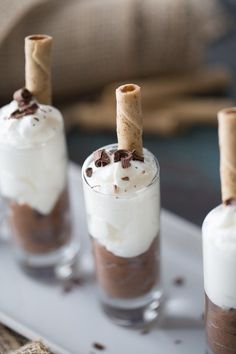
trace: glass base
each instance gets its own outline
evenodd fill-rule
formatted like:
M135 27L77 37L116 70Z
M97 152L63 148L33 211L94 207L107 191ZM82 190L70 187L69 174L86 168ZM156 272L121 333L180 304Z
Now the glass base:
M102 307L105 313L113 323L122 326L136 328L142 328L160 319L163 302L163 293L161 289L155 289L150 292L144 296L134 299L130 299L126 300L122 299L114 299L107 297L102 299Z
M77 262L77 258L79 250L79 246L78 242L73 241L56 250L45 254L32 254L25 252L21 250L17 250L16 253L17 259L21 267L28 275L45 280L59 279L61 280L66 279L70 277L74 267Z

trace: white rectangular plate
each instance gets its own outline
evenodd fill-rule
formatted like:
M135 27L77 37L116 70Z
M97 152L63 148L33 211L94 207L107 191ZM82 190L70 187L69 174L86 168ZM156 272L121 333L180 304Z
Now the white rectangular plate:
M70 165L69 180L73 211L75 217L75 227L82 244L81 256L82 269L88 276L86 282L69 293L63 293L58 285L51 285L38 282L26 276L15 263L10 246L5 242L0 242L0 321L31 339L41 338L50 345L55 354L91 354L101 352L93 348L93 342L99 342L107 348L101 353L111 354L203 354L205 346L202 315L203 311L203 291L201 241L200 229L188 222L166 211L162 211L162 248L163 264L162 268L166 301L162 325L153 327L149 333L144 335L140 331L121 328L112 324L103 314L99 306L96 288L92 273L92 264L91 255L89 250L81 183L80 169L74 165ZM178 286L173 282L177 277L181 277L185 279L183 286Z

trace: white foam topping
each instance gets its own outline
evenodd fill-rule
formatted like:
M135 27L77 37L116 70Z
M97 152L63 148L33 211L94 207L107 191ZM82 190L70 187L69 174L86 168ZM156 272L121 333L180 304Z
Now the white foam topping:
M236 265L236 205L227 206L221 205L211 211L207 216L203 224L203 249L204 271L204 279L205 291L210 300L215 304L223 308L232 308L236 309L236 283L235 279Z
M150 246L152 242L159 232L160 195L159 188L159 173L156 161L153 155L144 148L144 162L131 160L131 166L127 168L123 168L121 162L114 162L113 153L108 153L114 149L114 144L105 148L109 155L111 163L104 167L96 167L93 160L92 156L88 157L83 166L84 187L86 206L88 217L88 225L91 236L95 238L104 246L115 255L123 257L133 257L144 253ZM86 174L86 168L92 168L92 174L90 178Z
M18 102L14 101L0 109L0 187L1 195L14 201L20 204L26 204L44 214L50 213L65 186L66 174L66 148L64 136L63 121L61 113L55 107L38 104L38 109L33 113L20 118L16 118L12 117L12 113L18 109ZM31 101L30 105L36 102Z

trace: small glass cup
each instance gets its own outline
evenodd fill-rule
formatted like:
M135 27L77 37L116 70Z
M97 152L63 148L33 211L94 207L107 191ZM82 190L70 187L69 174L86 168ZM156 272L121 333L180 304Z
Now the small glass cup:
M230 206L219 205L210 212L206 217L203 223L202 231L203 245L203 262L204 278L205 300L205 328L207 344L207 354L231 354L236 353L236 309L234 305L236 302L236 295L234 283L235 281L235 249L234 234L234 228L229 231L226 228L232 226L229 219L224 215L223 216L226 227L224 231L224 235L222 235L215 225L216 219L215 213L221 212L226 209L235 208L231 211L236 212L236 206ZM224 243L228 239L227 244ZM214 218L211 217L213 214Z
M1 166L0 177L0 188L1 194L6 205L6 216L13 246L18 260L25 271L31 274L39 276L48 276L60 274L61 267L65 267L72 266L76 258L79 247L78 243L74 240L67 183L67 157L65 139L63 131L59 131L54 137L33 147L18 148L4 144L0 144L0 162ZM50 209L45 212L39 211L38 206L48 209L47 202L47 196L50 196Z
M120 325L136 327L142 327L157 319L160 315L163 294L162 290L160 266L160 234L159 230L160 220L160 187L159 164L152 154L149 152L155 160L156 166L156 173L151 183L147 186L139 190L131 196L122 195L106 194L97 191L90 186L85 174L85 171L92 161L93 155L89 156L84 163L82 171L83 179L83 184L85 199L89 232L91 237L97 280L99 287L100 297L103 309L110 319L114 322ZM142 229L144 224L153 226L152 242L143 253L133 257L121 257L108 250L98 239L96 233L98 228L102 233L102 230L108 230L109 237L116 237L114 233L118 232L120 238L127 237L127 231L131 233L138 233ZM117 144L112 144L102 148L110 151L117 150ZM115 220L119 220L118 224L109 223L109 219ZM133 234L131 238L136 238Z

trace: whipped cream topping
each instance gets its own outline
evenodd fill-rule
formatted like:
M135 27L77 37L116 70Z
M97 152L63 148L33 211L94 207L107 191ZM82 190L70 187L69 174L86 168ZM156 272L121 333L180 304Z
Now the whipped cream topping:
M63 119L61 114L55 107L39 104L37 102L38 108L35 113L25 115L24 117L18 118L11 117L12 115L18 108L18 103L14 99L12 102L0 109L0 123L1 127L0 132L0 144L12 145L19 149L26 148L30 148L39 144L44 143L53 138L58 132L63 130ZM33 99L30 103L31 104L37 103Z
M151 183L157 172L156 162L152 154L148 151L144 149L145 157L145 162L135 160L131 160L129 168L123 168L121 161L114 163L114 153L107 151L110 161L110 163L103 167L96 167L95 162L93 159L87 167L92 169L92 173L90 177L87 177L87 182L95 191L107 194L114 194L118 195L129 194L134 194L140 189L147 186Z
M48 214L53 208L65 186L66 178L66 168L67 158L63 124L63 118L60 112L54 107L40 104L32 99L28 105L37 105L35 110L19 118L14 117L14 112L18 111L19 106L17 101L15 100L0 109L0 187L1 195L14 201L20 204L26 204L30 206L43 214Z
M114 162L114 150L117 146L111 145L104 148L109 157L110 163L102 167L97 167L93 159L92 155L88 157L83 166L82 172L83 176L85 200L88 217L88 226L91 236L95 238L109 251L118 256L125 257L133 257L144 253L150 246L152 242L159 232L160 197L159 186L159 170L155 158L148 150L144 149L144 162L140 161L131 160L129 167L123 169L121 161Z
M204 220L203 227L203 250L204 272L204 281L205 291L210 300L215 304L223 308L232 308L236 309L236 284L235 280L236 262L236 205L220 205L211 211Z

